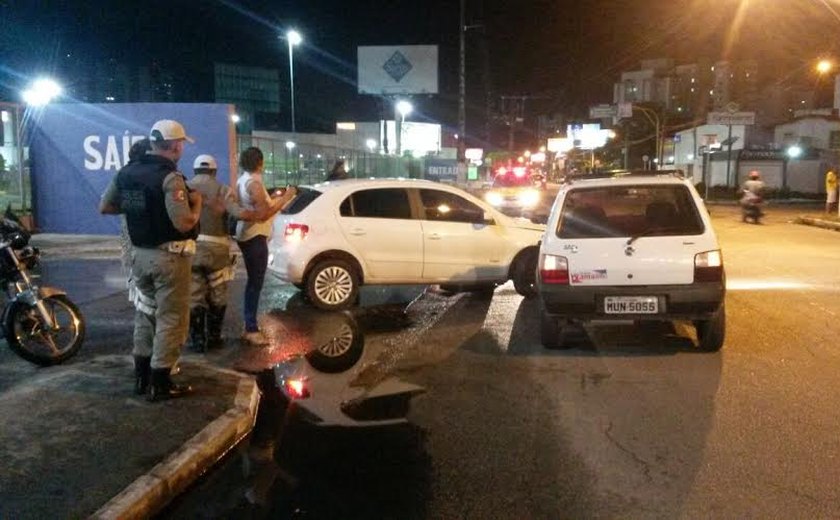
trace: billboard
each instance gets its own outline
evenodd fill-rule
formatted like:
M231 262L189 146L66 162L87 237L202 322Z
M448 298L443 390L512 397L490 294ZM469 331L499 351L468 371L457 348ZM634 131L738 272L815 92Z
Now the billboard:
M361 46L357 48L358 66L358 93L363 94L386 95L438 94L438 47L434 45L412 45L410 46Z
M119 218L99 215L98 208L100 197L115 174L128 160L128 152L132 144L146 136L153 123L160 119L175 119L183 124L188 135L195 139L195 144L187 144L178 165L188 178L192 176L192 165L196 156L207 153L214 155L219 163L219 179L227 183L235 169L235 129L230 117L234 111L232 105L218 104L152 104L148 103L126 104L49 104L40 111L32 133L31 145L33 206L38 227L44 232L83 234L119 234Z

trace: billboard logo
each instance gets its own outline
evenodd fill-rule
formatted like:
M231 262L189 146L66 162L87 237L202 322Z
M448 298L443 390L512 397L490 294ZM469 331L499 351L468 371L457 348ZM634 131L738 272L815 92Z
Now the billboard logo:
M410 72L413 66L401 52L397 51L383 64L383 68L389 76L396 82L400 82L404 76Z

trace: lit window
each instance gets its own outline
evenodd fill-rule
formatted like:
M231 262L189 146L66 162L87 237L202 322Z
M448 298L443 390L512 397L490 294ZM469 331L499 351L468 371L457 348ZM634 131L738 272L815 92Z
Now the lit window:
M691 83L695 83L695 78L691 78Z

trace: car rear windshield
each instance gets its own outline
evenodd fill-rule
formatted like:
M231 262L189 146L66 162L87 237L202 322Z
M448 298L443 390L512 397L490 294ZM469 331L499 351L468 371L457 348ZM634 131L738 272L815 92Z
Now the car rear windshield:
M652 236L696 235L704 233L704 225L690 192L685 185L639 185L635 186L614 186L571 189L565 198L556 234L561 238L594 238Z
M281 214L298 214L322 194L322 192L310 188L298 187L299 192L298 194L287 207L282 210Z
M494 187L515 187L528 186L532 184L530 176L524 173L522 175L518 175L512 172L507 172L509 173L497 175L494 179L493 184Z

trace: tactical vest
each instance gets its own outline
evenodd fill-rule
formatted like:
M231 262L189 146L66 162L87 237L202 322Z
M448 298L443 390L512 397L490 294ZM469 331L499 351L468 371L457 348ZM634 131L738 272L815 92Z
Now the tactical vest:
M171 222L166 208L163 182L167 175L178 170L176 164L170 160L156 155L145 155L139 160L125 166L117 175L116 184L119 192L121 212L125 214L130 238L134 247L152 248L171 241L177 241L196 238L198 233L197 225L192 231L184 233L177 230Z

